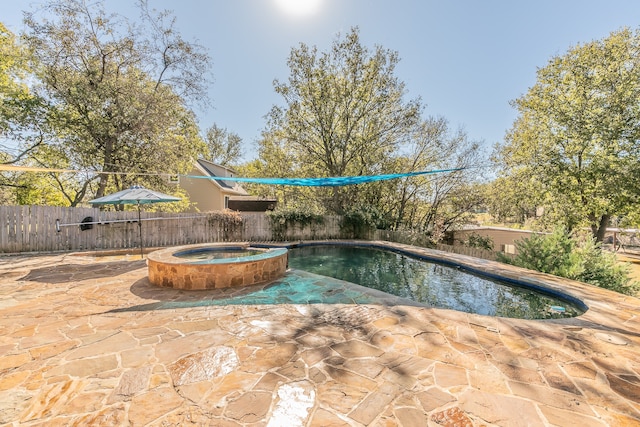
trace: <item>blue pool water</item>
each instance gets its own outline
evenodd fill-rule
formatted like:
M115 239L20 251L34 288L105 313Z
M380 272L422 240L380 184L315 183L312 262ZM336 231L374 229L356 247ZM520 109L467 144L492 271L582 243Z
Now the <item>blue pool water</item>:
M270 250L230 246L212 246L208 247L184 250L173 253L173 257L182 258L193 264L225 264L237 262L246 262L262 260L262 259L280 256L288 251L284 248L275 248Z
M494 316L533 319L572 317L584 313L579 307L555 295L542 293L527 287L516 286L470 274L459 269L417 259L395 252L365 247L319 245L294 248L289 251L289 267L354 283L434 307L452 309L460 311Z
M261 254L263 251L238 248L238 249L233 248L229 249L225 248L220 249L216 248L204 248L201 249L178 252L173 255L177 257L195 261L207 261L223 259L247 257Z

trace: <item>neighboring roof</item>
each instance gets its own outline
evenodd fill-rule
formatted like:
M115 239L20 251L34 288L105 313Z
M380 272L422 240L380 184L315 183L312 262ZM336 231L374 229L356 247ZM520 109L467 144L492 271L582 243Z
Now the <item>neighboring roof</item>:
M277 199L267 199L251 196L231 196L228 201L228 208L232 210L247 212L263 212L275 209L277 203Z
M244 201L260 201L273 202L277 202L277 198L267 198L259 196L231 196L230 195L229 200Z
M223 176L233 177L236 172L231 169L214 163L203 159L198 159L197 162L200 166L209 176L214 177L225 177ZM238 183L226 181L222 179L216 179L215 181L222 187L227 189L234 190Z
M486 226L469 226L453 231L458 232L463 232L485 230L503 231L510 232L514 232L532 234L549 234L544 232L522 229L504 227Z
M612 232L631 233L636 233L640 232L640 229L627 229L621 228L609 227L605 230L608 232Z

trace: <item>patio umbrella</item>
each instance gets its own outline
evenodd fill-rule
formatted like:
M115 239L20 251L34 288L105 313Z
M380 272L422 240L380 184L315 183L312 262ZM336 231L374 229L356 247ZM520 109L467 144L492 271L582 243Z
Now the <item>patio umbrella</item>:
M88 203L96 205L102 205L111 204L116 205L133 204L137 204L141 256L143 256L142 227L140 214L141 210L140 205L147 204L165 202L173 202L181 200L180 198L155 191L139 186L135 185L127 189L89 201Z

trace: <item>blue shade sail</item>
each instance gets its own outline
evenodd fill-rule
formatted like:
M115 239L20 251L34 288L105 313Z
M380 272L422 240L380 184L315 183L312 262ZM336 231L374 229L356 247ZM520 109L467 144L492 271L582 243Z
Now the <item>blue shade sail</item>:
M212 179L223 179L227 181L272 185L302 186L311 187L329 187L353 185L400 178L431 174L459 171L465 168L458 168L456 169L449 169L413 172L405 173L362 176L328 177L306 178L259 178L231 177L187 176L189 178Z

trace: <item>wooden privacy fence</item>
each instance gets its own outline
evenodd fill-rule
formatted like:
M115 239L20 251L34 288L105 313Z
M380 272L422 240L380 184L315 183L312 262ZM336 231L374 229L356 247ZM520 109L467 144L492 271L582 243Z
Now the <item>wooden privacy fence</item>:
M427 236L423 233L407 230L398 231L382 230L376 230L375 235L375 240L385 240L405 244L433 248L442 251L464 255L490 260L496 260L497 256L496 252L489 250L459 245L450 245L439 243L434 246Z
M497 260L497 254L493 251L480 248L468 247L469 246L452 245L440 244L440 243L435 246L435 249L447 252L470 256L472 257L485 259L494 261Z
M140 248L140 240L137 211L102 211L97 208L79 208L40 206L0 206L0 253L43 252L123 249ZM353 237L342 233L339 216L326 216L321 224L296 225L273 231L269 217L265 213L241 212L242 221L240 225L223 219L221 213L179 213L141 212L142 241L144 248L173 246L200 243L234 241L286 241L335 239ZM368 237L378 240L383 240L419 246L431 246L426 236L422 232L377 230ZM435 249L487 259L495 259L495 252L474 248L438 244ZM94 223L90 229L82 229L79 223L88 218Z
M140 244L137 211L102 211L97 208L78 208L39 206L0 206L0 253L71 251L137 248ZM327 217L323 224L304 227L292 227L283 235L273 236L269 218L265 213L241 213L242 224L235 224L220 219L219 213L177 213L141 212L142 236L143 247L161 247L200 243L228 241L268 241L278 239L290 241L299 240L340 238L339 217ZM95 224L90 227L79 227L81 222L90 218Z

